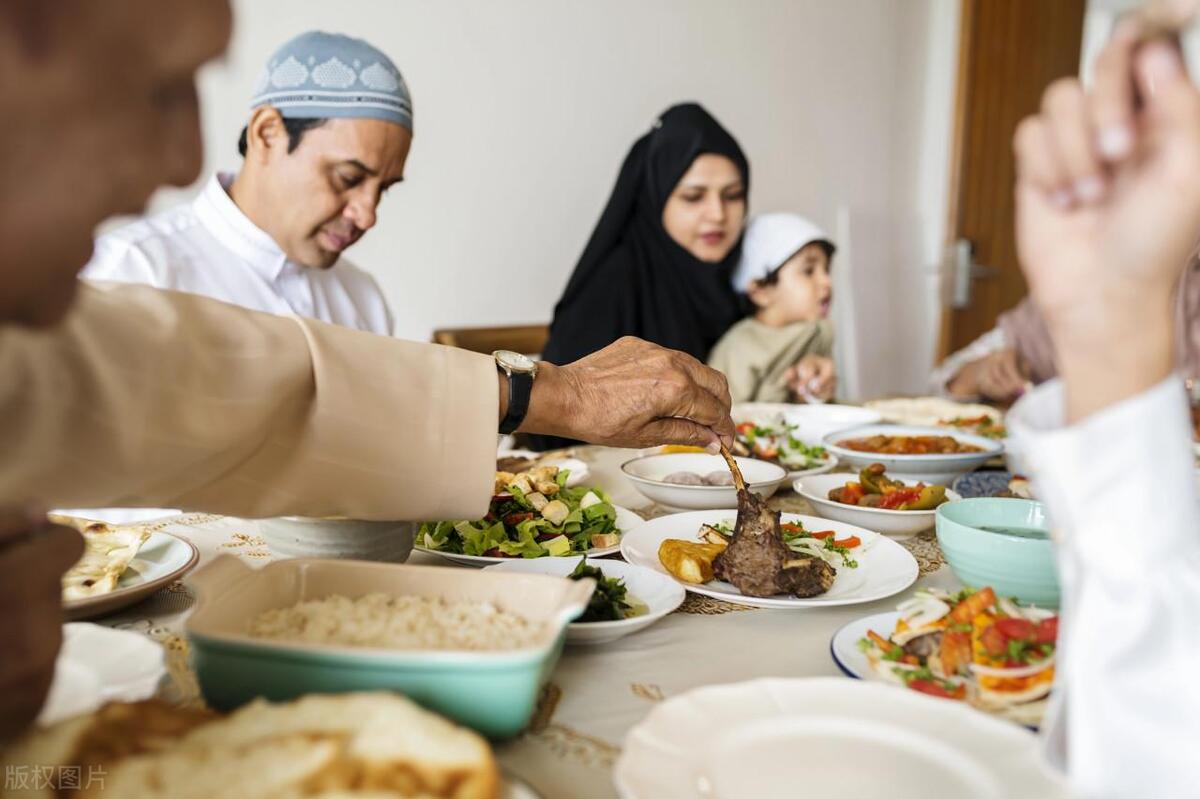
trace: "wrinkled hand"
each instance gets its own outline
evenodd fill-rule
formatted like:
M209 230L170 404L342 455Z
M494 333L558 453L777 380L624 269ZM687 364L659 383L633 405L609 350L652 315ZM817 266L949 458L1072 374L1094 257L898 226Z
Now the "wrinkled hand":
M1009 402L1015 400L1023 391L1028 378L1027 371L1015 349L1007 348L983 357L964 366L949 383L947 387L951 395L961 399L979 396L998 402Z
M1157 314L1164 299L1169 297L1200 231L1200 95L1189 81L1177 49L1166 41L1154 41L1139 47L1138 23L1126 19L1096 61L1094 85L1086 95L1078 81L1066 78L1051 85L1044 94L1041 113L1023 120L1015 135L1018 178L1016 187L1018 252L1033 296L1051 328L1082 333L1100 333L1131 308L1146 314L1150 299Z
M521 430L584 440L591 443L625 447L645 447L669 443L695 445L714 449L718 443L733 444L733 425L729 415L731 402L725 376L686 354L660 347L633 337L624 337L603 349L565 366L540 365L529 410Z
M1059 80L1045 92L1041 114L1023 120L1015 135L1018 252L1033 298L1047 322L1067 389L1067 417L1070 422L1146 389L1167 376L1173 367L1172 348L1173 293L1200 231L1200 94L1188 79L1176 45L1161 39L1142 44L1138 21L1125 20L1096 61L1094 84L1087 94L1074 79Z
M53 679L55 661L61 641L61 575L83 555L83 540L75 530L48 523L44 515L0 508L0 742L8 740L33 721L41 707Z
M785 378L790 392L795 397L804 399L806 394L825 401L831 400L837 388L837 375L834 361L830 358L817 355L806 355L787 370Z

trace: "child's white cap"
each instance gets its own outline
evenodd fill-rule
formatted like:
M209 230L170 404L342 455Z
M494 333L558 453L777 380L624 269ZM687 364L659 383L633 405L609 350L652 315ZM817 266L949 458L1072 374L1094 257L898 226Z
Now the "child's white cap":
M741 257L732 279L734 289L740 293L747 293L752 282L765 278L785 263L800 250L809 244L818 243L824 245L827 255L831 256L836 248L823 231L809 220L793 213L771 213L759 215L750 220L744 234Z

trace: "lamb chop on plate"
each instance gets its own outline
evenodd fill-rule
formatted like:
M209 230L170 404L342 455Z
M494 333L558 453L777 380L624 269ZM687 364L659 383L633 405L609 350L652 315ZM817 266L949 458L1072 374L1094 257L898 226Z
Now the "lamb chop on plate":
M713 562L715 576L732 584L742 593L749 596L762 597L789 594L802 598L812 597L828 592L837 573L831 565L817 557L798 557L785 545L780 526L780 513L770 509L764 499L748 490L737 463L727 449L722 445L722 453L733 476L738 498L738 513L732 537L727 548Z

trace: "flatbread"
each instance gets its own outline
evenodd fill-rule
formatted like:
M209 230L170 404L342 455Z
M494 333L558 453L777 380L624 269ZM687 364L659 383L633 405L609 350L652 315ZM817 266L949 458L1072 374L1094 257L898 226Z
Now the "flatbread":
M1002 421L1002 414L994 407L978 404L959 403L947 399L932 397L884 399L867 402L863 406L881 413L885 422L891 423L924 426L936 426L957 418L971 419L986 416L998 423Z
M94 597L112 592L142 546L150 538L150 532L144 527L131 526L121 527L79 518L51 514L49 518L55 523L73 527L83 535L85 543L85 551L82 557L62 578L63 600L70 601Z

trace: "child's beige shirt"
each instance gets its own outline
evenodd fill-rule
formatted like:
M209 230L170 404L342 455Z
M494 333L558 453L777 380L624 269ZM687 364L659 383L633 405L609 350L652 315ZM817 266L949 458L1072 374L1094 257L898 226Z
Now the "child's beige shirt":
M733 402L788 402L790 394L786 381L786 371L807 354L832 357L833 327L828 320L798 322L782 327L769 327L751 316L735 324L718 342L710 354L708 365L726 374Z

